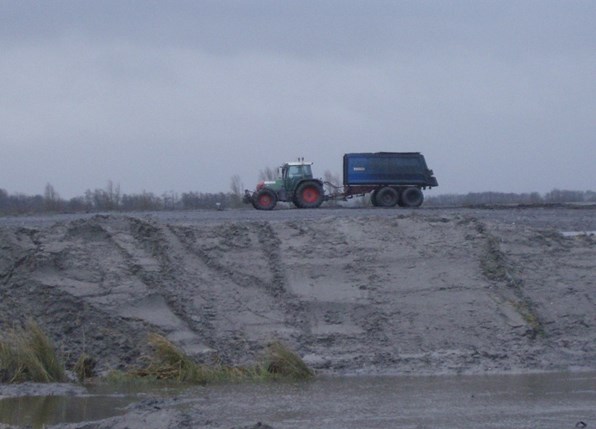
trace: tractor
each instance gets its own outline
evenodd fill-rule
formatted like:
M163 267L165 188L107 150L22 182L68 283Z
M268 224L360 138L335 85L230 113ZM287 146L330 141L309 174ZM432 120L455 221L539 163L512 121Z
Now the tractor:
M253 192L246 190L243 200L246 203L251 203L256 209L263 210L271 210L276 206L277 202L292 202L297 208L316 208L320 206L325 199L322 181L313 177L311 166L313 162L306 162L302 158L295 162L288 162L283 164L278 170L278 178L273 181L262 181L258 183L255 191Z

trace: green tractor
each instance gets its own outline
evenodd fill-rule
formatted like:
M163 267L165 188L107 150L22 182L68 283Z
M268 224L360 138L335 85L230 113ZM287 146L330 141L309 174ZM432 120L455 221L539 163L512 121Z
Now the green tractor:
M297 208L315 208L320 206L325 199L322 181L313 177L311 167L313 162L306 162L302 159L297 162L289 162L282 165L278 170L278 178L274 181L263 181L259 182L254 193L246 189L243 201L246 203L251 203L256 209L263 210L272 210L276 205L278 201L285 202L292 202Z

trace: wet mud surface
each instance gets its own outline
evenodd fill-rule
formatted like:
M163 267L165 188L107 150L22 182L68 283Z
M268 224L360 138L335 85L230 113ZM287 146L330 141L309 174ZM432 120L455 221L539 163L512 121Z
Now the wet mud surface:
M33 317L59 346L70 365L84 352L96 359L99 372L133 367L148 350L147 334L159 332L199 360L238 364L255 362L267 343L279 339L295 350L320 374L466 374L593 369L596 361L596 236L588 234L565 235L561 232L596 231L595 208L540 208L496 209L423 209L417 210L343 209L201 212L0 218L0 329L5 329Z
M136 394L101 396L94 392L81 396L23 397L0 401L0 418L9 424L21 423L35 428L72 429L133 428L154 429L188 427L210 429L224 428L263 429L269 428L282 429L322 428L333 429L438 428L455 429L473 427L498 428L534 428L551 429L593 427L596 421L596 372L586 373L560 373L442 376L322 377L310 382L221 385L189 388L172 392Z

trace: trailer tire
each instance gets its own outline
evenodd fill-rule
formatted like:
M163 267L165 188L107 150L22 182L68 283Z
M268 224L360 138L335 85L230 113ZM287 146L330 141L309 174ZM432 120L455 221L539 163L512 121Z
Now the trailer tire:
M377 201L377 194L378 190L376 189L372 191L370 197L370 201L373 206L376 207L379 205Z
M410 187L405 189L402 193L401 198L401 202L404 207L408 207L412 208L421 206L423 202L424 198L422 191L416 187Z
M263 188L256 193L252 200L253 205L255 209L262 210L272 210L276 205L277 201L277 197L275 193L271 190L267 188Z
M397 204L399 199L399 195L396 189L389 187L383 187L376 192L375 200L378 206L385 207L392 207Z
M323 195L323 188L316 182L304 182L299 185L296 190L294 201L295 205L300 208L315 208L319 207L322 203L324 198Z

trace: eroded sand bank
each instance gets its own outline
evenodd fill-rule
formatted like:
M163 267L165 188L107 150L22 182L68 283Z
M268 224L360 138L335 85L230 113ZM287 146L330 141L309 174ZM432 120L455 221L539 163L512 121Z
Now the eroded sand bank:
M228 217L219 222L172 222L144 216L101 215L56 222L48 226L0 227L0 325L3 330L31 317L54 339L71 365L84 352L96 358L99 371L134 366L147 351L147 334L159 331L189 353L205 361L216 358L231 365L254 362L268 342L280 339L298 352L318 373L347 374L426 374L591 369L596 361L596 238L586 234L563 236L554 225L508 222L458 211L364 212L343 217L340 211L329 210L314 218L292 218L291 212L272 221ZM586 219L593 218L594 210L586 210Z

